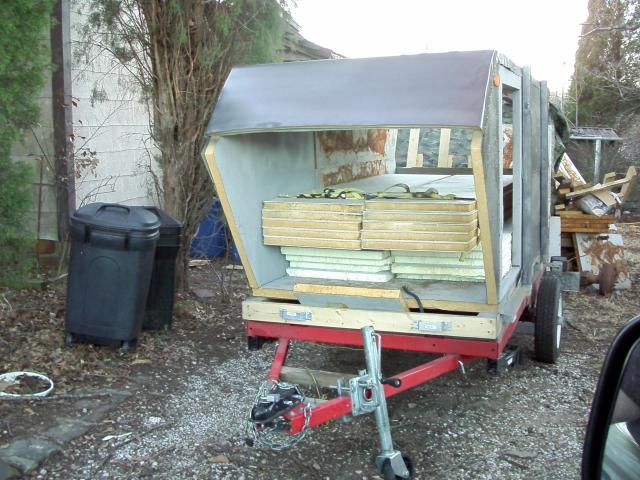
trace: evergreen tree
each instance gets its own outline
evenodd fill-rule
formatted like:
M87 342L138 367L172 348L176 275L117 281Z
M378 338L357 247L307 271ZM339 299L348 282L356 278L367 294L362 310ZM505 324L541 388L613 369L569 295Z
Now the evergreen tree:
M11 147L19 141L27 130L38 122L40 110L37 99L45 80L50 62L50 55L47 42L52 0L8 0L3 2L0 17L0 91L0 284L19 283L19 278L27 269L33 244L23 222L30 210L32 198L32 173L27 163L11 160Z
M635 112L639 105L640 91L636 80L640 71L640 40L637 35L640 24L640 15L639 0L590 0L588 5L589 13L588 18L583 26L575 61L575 70L569 93L570 99L574 100L567 109L567 117L579 125L620 127L625 125L629 115Z

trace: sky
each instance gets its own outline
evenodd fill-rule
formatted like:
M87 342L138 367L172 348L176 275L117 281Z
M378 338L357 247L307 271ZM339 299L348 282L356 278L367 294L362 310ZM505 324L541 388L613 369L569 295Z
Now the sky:
M293 19L301 26L300 33L308 40L350 58L369 57L464 50L494 49L504 54L520 66L530 66L534 77L539 80L546 80L551 91L559 93L568 88L582 23L587 19L587 0L296 0L297 5L292 8Z

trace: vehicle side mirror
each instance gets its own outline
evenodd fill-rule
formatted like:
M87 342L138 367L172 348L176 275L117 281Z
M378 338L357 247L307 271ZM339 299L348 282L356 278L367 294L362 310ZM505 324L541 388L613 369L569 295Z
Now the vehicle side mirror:
M603 366L595 393L585 437L582 462L582 480L601 479L640 479L640 316L637 316L625 325L617 335L609 349Z

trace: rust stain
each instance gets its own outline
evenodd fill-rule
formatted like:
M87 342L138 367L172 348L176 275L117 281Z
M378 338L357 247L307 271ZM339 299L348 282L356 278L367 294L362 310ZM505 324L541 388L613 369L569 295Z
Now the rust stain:
M376 129L374 130L368 130L367 138L369 147L373 152L383 155L385 154L385 147L387 139L387 130L383 129Z
M384 155L387 136L387 130L383 129L371 129L369 130L324 131L318 133L321 148L328 156L333 153L342 151L345 152L354 151L352 152L369 151Z
M614 265L617 269L617 271L626 273L627 271L624 259L624 246L614 245L607 241L597 240L587 243L584 247L584 254L589 256L591 260L591 265L599 271L599 268L602 264L607 263ZM596 273L594 270L592 267L592 272Z
M337 167L336 171L330 172L323 174L323 183L324 187L347 182L354 180L387 173L387 162L383 159L375 159L370 161L352 164L341 165Z

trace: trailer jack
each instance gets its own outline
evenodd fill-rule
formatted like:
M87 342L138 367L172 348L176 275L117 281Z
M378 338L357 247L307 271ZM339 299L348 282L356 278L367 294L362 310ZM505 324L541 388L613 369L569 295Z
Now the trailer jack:
M374 412L382 452L376 457L376 465L386 478L410 478L410 469L400 452L394 449L391 433L386 400L383 385L387 384L399 389L402 381L393 378L383 379L381 371L381 336L375 333L374 329L368 326L361 328L367 371L361 372L361 376L350 379L349 383L350 387L352 412L353 416Z
M363 347L366 368L353 377L348 379L337 377L336 384L326 383L323 387L337 390L338 396L330 399L320 399L306 398L297 384L288 383L282 377L292 338L328 343L328 339L336 341L335 330L330 328L272 324L270 328L281 328L273 361L266 380L258 391L247 423L249 436L246 444L266 447L277 451L291 447L301 441L312 428L341 417L374 413L379 436L380 452L374 462L385 479L410 478L412 471L411 460L393 447L386 398L411 389L450 372L461 370L467 365L483 357L457 354L445 354L388 378L383 377L381 367L381 349L383 340L387 346L394 345L394 339L406 346L411 336L396 336L385 333L377 334L371 326L362 327L355 335L349 334L345 339L347 344ZM435 340L425 337L415 350L427 350ZM487 347L501 353L503 345L496 341ZM258 322L249 322L249 328L256 328L257 335L262 337Z

